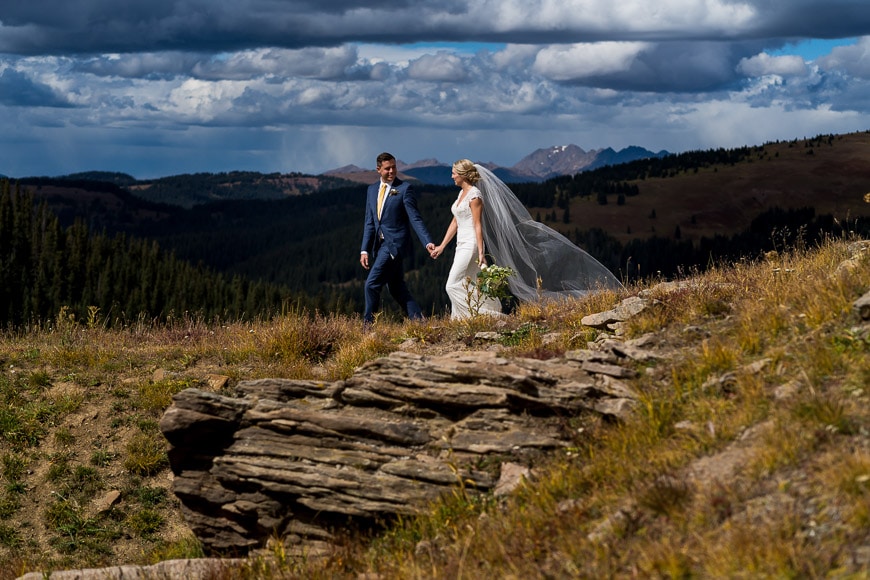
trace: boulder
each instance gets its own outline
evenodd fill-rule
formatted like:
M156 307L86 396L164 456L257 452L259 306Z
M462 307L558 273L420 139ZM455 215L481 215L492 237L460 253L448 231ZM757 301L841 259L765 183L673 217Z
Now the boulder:
M367 529L398 516L418 513L441 495L460 489L469 494L490 493L498 485L502 464L530 466L539 455L576 444L565 420L583 413L603 414L617 420L633 410L635 395L620 378L635 375L632 369L618 365L633 362L621 352L574 351L559 359L543 360L502 357L495 353L474 351L434 357L400 352L364 364L347 380L332 382L279 379L240 381L232 398L196 388L179 392L159 423L170 445L169 460L174 475L173 490L181 503L185 519L209 553L243 553L279 535L303 552L330 542L336 530Z

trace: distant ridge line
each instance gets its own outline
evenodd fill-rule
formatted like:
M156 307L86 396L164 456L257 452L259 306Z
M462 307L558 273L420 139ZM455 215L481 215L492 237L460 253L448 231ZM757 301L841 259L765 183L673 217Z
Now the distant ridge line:
M480 162L507 183L530 182L538 182L564 175L571 175L609 165L615 165L652 157L661 157L671 154L664 150L654 152L638 146L630 146L618 151L609 147L587 151L576 145L570 144L537 149L509 168L488 162ZM433 185L452 185L451 165L431 157L408 164L399 160L397 166L401 172L422 182ZM327 171L321 175L350 178L350 174L356 174L353 179L359 179L364 172L373 173L373 169L366 170L354 165L348 165Z

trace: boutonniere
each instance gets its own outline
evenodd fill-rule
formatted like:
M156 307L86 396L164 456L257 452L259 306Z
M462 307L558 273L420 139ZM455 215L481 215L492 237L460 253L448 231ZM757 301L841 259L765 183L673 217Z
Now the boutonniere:
M394 188L393 188L389 190L389 195L392 196L399 194L399 190Z

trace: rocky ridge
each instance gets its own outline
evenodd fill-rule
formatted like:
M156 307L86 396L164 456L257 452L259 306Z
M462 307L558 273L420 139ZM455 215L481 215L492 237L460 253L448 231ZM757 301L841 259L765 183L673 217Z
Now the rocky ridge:
M245 551L258 547L275 534L287 538L288 547L310 554L331 542L335 528L366 528L395 516L415 513L440 495L460 486L472 493L504 492L508 472L516 473L516 466L528 468L540 454L571 446L572 436L567 419L588 412L618 420L630 412L636 397L623 380L635 375L635 362L660 356L637 341L605 341L556 359L505 358L491 351L473 351L432 357L400 351L362 365L350 379L331 383L277 379L242 381L235 398L191 388L179 393L159 424L171 446L169 458L175 476L174 489L191 528L210 552Z
M176 497L180 499L185 519L209 553L245 552L263 545L270 537L284 537L289 552L317 553L331 542L336 529L363 528L420 510L440 495L461 486L470 493L505 493L542 453L570 446L573 436L567 420L585 412L618 420L631 412L636 396L623 380L635 375L638 362L660 357L645 338L626 342L607 338L554 359L505 358L492 351L473 351L433 356L399 351L362 365L349 379L330 383L306 380L264 379L239 382L233 398L198 389L181 391L159 423L168 443ZM612 310L584 318L584 324L618 332L621 323L651 303L648 298L632 297Z

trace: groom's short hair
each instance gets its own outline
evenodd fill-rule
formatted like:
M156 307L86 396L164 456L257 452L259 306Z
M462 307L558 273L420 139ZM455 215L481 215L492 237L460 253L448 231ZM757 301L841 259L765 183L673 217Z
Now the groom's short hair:
M395 157L391 153L387 152L383 152L377 156L376 162L378 169L382 164L382 163L386 161L395 160Z

